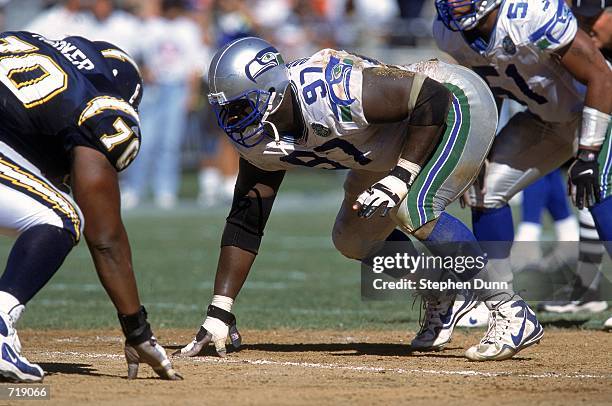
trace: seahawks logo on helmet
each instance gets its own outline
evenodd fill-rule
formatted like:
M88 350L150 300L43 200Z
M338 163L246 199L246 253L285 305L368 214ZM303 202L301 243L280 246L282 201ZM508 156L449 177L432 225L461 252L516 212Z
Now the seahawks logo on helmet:
M245 68L246 76L252 81L256 83L256 78L267 71L273 68L284 64L284 61L280 53L273 47L268 47L256 54L255 58L248 63Z

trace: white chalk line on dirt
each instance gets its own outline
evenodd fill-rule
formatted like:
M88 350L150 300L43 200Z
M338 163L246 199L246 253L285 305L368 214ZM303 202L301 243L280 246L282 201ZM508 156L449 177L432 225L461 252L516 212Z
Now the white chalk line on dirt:
M612 375L603 375L579 373L561 373L549 372L537 374L531 374L508 372L493 372L462 370L443 370L421 369L390 368L367 366L349 366L330 363L318 363L283 361L277 361L262 359L238 359L203 357L198 357L194 358L181 358L181 361L190 361L196 363L234 364L263 365L295 367L330 370L340 370L371 373L412 374L422 374L448 376L498 377L542 378L561 379L612 379ZM45 356L66 356L84 359L104 359L123 360L125 356L117 354L93 353L88 353L69 351L46 351L39 353Z

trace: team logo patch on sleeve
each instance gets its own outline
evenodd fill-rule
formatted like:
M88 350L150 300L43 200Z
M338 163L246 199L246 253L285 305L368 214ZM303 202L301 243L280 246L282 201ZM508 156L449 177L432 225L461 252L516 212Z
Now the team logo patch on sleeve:
M140 123L138 114L130 104L124 100L109 96L99 96L89 101L78 119L78 125L82 125L86 120L107 110L115 110L124 112L131 116L138 124Z
M329 98L332 109L336 118L342 122L353 122L350 106L356 99L351 97L350 88L350 80L353 67L353 61L348 58L340 59L336 57L332 56L325 70L325 79L329 88Z

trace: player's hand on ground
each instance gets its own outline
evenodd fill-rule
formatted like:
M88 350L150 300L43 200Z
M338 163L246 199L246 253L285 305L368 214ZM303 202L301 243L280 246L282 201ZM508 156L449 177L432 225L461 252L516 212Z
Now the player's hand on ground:
M580 151L577 159L572 164L569 169L568 176L568 186L569 192L575 205L579 209L588 208L600 201L600 196L601 192L599 180L599 171L596 152L588 151Z
M163 379L172 380L182 380L183 376L173 369L171 362L168 358L164 348L158 344L156 339L153 337L140 344L130 344L126 343L124 350L126 359L128 366L128 379L136 379L140 363L145 363L151 366L156 373Z
M233 314L210 304L208 308L207 315L194 340L173 354L176 355L192 357L198 355L208 344L212 342L219 357L225 357L227 353L226 348L226 342L229 335L232 345L235 349L239 348L241 344L241 337L236 325L236 320Z
M405 182L392 175L388 175L373 185L367 190L360 194L353 206L353 210L356 210L359 217L370 218L380 209L380 216L384 217L396 206L404 199L408 192L408 187Z

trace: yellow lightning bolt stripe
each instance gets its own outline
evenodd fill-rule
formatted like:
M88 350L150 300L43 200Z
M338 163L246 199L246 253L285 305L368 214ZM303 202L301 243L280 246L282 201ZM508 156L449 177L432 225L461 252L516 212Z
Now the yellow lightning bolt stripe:
M100 113L105 110L117 110L125 112L132 116L139 125L140 123L138 114L135 110L129 103L121 99L109 96L98 96L87 103L78 120L78 125L82 125L86 120Z
M128 54L117 49L111 49L102 50L101 53L105 58L112 58L120 60L124 62L128 62L129 63L140 73L140 72L139 68L137 64Z
M65 199L61 194L31 174L22 170L17 166L10 163L0 158L0 164L5 165L18 173L23 175L34 182L50 193L47 195L29 185L22 182L18 179L11 177L6 172L1 172L2 168L0 165L0 177L9 181L13 184L41 197L44 200L52 204L52 209L55 209L66 215L74 225L76 234L76 241L80 240L80 218L70 202ZM60 203L64 203L67 207L72 208L72 211L65 209ZM53 196L60 201L52 200Z

